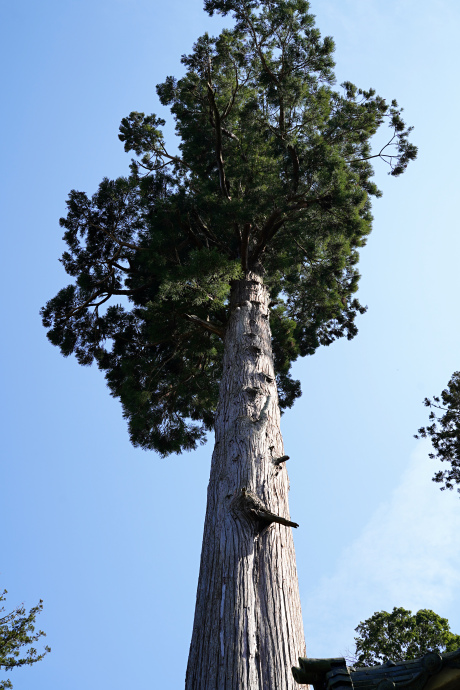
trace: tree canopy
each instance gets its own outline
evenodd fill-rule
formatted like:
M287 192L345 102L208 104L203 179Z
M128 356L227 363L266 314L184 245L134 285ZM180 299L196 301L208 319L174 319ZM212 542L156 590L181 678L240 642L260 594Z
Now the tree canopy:
M429 454L431 458L437 458L441 461L451 465L447 469L436 472L433 478L434 482L442 484L441 490L447 489L452 490L455 485L460 485L460 372L454 372L448 384L447 388L443 390L440 396L435 396L431 399L425 398L424 402L425 406L430 408L429 418L430 422L426 427L421 427L414 438L430 438L435 452ZM460 494L460 486L456 489Z
M235 25L214 38L206 34L198 39L191 53L182 57L185 73L179 80L170 76L156 88L161 103L172 111L179 140L178 150L168 148L162 132L163 118L134 111L122 120L119 136L127 152L134 152L128 177L103 180L94 196L75 190L69 194L67 216L60 221L68 248L60 260L74 282L60 291L41 311L50 341L66 356L74 353L82 365L96 364L104 371L111 393L121 399L133 444L166 454L196 447L214 423L223 348L222 339L228 317L228 296L232 282L250 268L262 274L271 294L271 330L281 409L289 407L300 394L300 384L289 375L292 362L343 336L351 339L356 333L355 316L366 311L357 299L359 251L371 229L370 197L381 195L372 179L372 158L387 162L390 175L399 176L417 154L397 104L347 82L334 89L333 39L321 38L306 0L205 0L207 13L233 14ZM385 121L391 127L388 144L374 153L369 141Z
M410 611L400 607L395 607L391 613L384 611L376 612L369 618L359 624L355 630L359 635L355 637L356 653L352 663L356 666L372 666L392 661L417 659L429 651L450 652L460 648L460 636L451 632L448 620L439 616L431 610L423 609L414 614Z
M34 646L27 647L33 644L46 634L42 631L35 632L35 623L36 617L43 607L43 602L41 601L27 613L23 604L11 612L0 617L0 669L7 672L15 668L33 664L40 660L50 651L49 647L45 645L43 653L39 653ZM0 680L0 690L13 687L10 680ZM0 602L5 601L6 589L0 595ZM0 609L0 613L5 612L3 605Z

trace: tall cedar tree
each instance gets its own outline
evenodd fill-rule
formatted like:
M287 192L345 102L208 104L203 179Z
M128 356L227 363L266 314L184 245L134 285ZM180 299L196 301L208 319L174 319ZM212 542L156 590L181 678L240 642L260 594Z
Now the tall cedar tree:
M104 179L93 198L75 190L70 193L67 218L60 219L68 249L60 260L74 281L48 303L42 312L49 339L67 356L74 353L83 366L95 362L105 373L110 392L121 400L133 444L165 455L195 448L212 428L215 436L195 619L186 684L188 690L223 688L282 690L295 687L289 667L305 652L293 544L287 502L288 482L278 414L300 395L300 384L290 376L291 362L345 335L350 340L356 333L355 316L365 311L356 298L358 253L371 229L370 197L381 195L372 180L372 158L384 159L392 176L400 175L417 153L397 105L347 82L334 91L333 39L320 37L306 0L204 0L207 13L233 14L235 25L214 38L206 34L198 39L191 54L181 57L186 72L180 80L170 77L156 87L160 100L173 113L180 142L178 152L168 150L162 133L163 119L134 112L122 120L119 137L134 155L128 178ZM391 126L388 144L375 154L369 141L385 121Z
M430 438L435 452L428 454L432 458L437 457L441 462L445 462L451 466L434 474L433 481L441 484L440 490L451 489L457 484L457 492L460 493L460 372L456 371L452 376L446 388L442 392L440 396L433 396L433 399L425 398L424 402L425 406L430 408L429 423L426 427L421 427L414 438Z

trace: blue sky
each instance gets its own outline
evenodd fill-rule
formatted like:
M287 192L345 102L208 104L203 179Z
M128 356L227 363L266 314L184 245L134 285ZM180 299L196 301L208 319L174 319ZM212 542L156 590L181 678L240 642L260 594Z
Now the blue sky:
M4 520L0 558L0 588L7 587L9 608L23 602L29 607L44 598L40 622L53 652L37 666L10 674L16 690L55 690L182 687L192 623L212 440L196 453L165 459L131 448L118 402L110 398L100 373L64 359L47 341L37 311L67 280L57 260L63 250L58 222L71 188L93 192L102 177L124 174L130 161L117 137L119 121L132 110L162 113L154 88L167 74L181 74L180 57L206 29L216 34L224 23L203 13L200 0L126 0L18 1L1 9L3 82L2 142L2 282L4 335L0 343L3 387L1 497ZM370 309L359 321L360 332L353 342L341 341L296 364L295 373L302 380L303 396L281 420L291 479L291 516L300 526L295 535L307 649L311 656L338 656L353 647L353 627L376 611L393 607L430 608L449 618L453 632L460 633L459 498L441 491L430 481L436 465L427 459L428 446L412 437L426 419L422 398L440 392L460 363L459 343L458 122L459 103L456 49L460 9L453 0L312 0L320 31L335 38L338 82L346 79L401 102L420 152L418 160L401 179L392 179L381 166L375 176L385 195L374 203L374 231L362 253L360 298Z

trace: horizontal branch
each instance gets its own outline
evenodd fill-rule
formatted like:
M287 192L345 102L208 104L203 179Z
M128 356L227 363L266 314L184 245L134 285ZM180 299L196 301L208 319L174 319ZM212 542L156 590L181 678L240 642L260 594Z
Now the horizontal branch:
M278 458L274 458L272 459L272 463L277 466L278 466L282 463L287 461L291 458L289 456L285 455L282 456Z
M104 234L111 238L113 241L122 246L132 249L136 251L143 251L141 250L147 251L148 249L126 242L118 238L109 231L101 226L91 222L92 221L88 221L90 227L100 231Z
M225 332L223 328L211 322L207 321L201 319L195 315L183 314L184 317L196 325L204 329L217 335L222 339L224 338L224 334Z

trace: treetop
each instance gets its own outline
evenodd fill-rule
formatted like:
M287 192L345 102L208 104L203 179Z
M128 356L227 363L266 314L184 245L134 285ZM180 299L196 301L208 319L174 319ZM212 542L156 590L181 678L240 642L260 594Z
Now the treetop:
M359 635L355 638L356 646L356 658L353 663L357 666L371 666L404 659L411 660L422 656L428 652L451 652L457 650L460 646L460 636L451 632L448 620L428 609L421 609L414 614L409 610L395 606L392 612L381 611L375 613L368 619L357 626L356 631Z
M386 162L391 175L398 177L417 154L397 104L347 82L334 90L333 39L321 37L305 0L251 2L246 0L205 0L206 12L234 13L235 25L214 38L205 33L181 60L186 72L179 80L169 75L156 89L161 103L169 107L175 120L179 146L169 149L162 131L165 119L135 111L121 121L119 138L133 155L128 177L103 181L93 197L77 191L70 192L67 216L61 220L68 249L60 260L74 281L46 305L42 312L49 339L67 356L74 352L82 365L95 361L106 374L111 393L121 399L134 444L165 454L195 447L212 425L216 407L223 335L228 317L228 299L232 283L251 269L260 272L272 298L271 328L281 407L291 406L301 389L288 372L293 361L340 337L354 338L356 315L365 311L357 299L359 251L371 229L370 197L381 195L372 179L374 158ZM389 143L374 154L369 141L385 121L390 127Z

